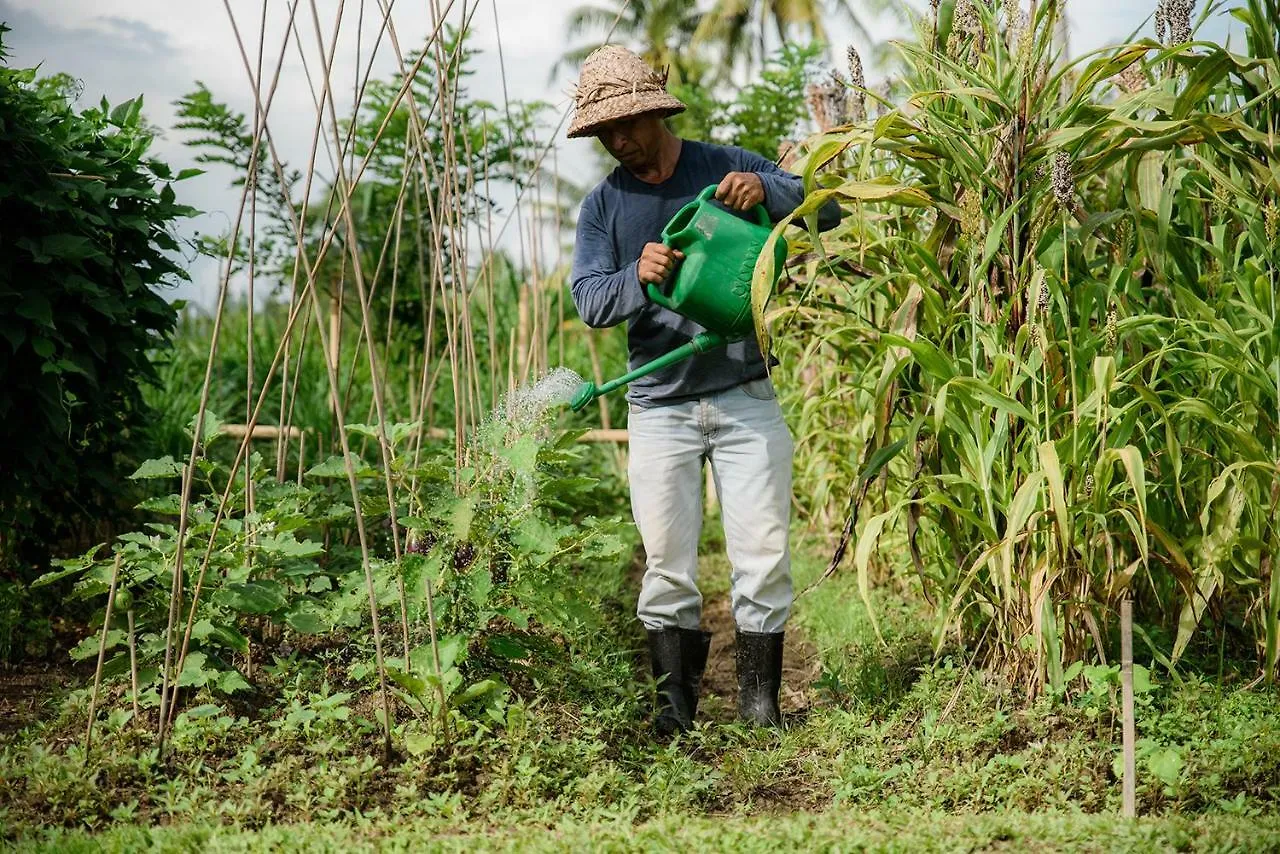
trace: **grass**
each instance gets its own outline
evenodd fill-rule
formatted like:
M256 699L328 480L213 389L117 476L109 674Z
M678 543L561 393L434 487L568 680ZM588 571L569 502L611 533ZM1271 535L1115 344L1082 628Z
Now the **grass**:
M1186 675L1182 684L1162 679L1139 698L1139 821L1118 819L1119 786L1112 769L1119 739L1110 684L1078 679L1074 694L1027 704L1019 689L969 665L958 649L933 662L925 613L906 590L887 585L873 593L885 646L877 640L851 574L839 573L798 600L792 627L821 651L822 671L810 692L811 709L786 733L757 732L712 721L671 745L654 745L641 722L644 698L634 685L631 655L617 656L618 637L635 646L630 590L607 605L608 638L574 653L581 684L596 686L573 703L534 694L515 706L503 728L462 730L452 751L405 755L385 767L371 759L374 724L359 719L320 721L308 733L271 730L245 719L208 718L175 735L175 755L166 769L149 760L144 744L104 726L104 747L85 768L72 727L47 724L0 750L0 821L20 850L441 850L771 850L782 844L819 850L964 851L994 848L1062 850L1266 850L1280 847L1280 730L1273 693L1215 687ZM711 599L727 591L717 525L711 519L705 534L704 588ZM798 591L821 573L824 555L801 548L796 567Z
M1273 817L1260 821L1231 817L1190 819L1175 817L1121 821L1113 816L1007 813L967 816L881 811L832 810L824 813L732 818L669 816L647 822L566 820L549 824L491 826L481 821L360 822L339 824L275 825L254 832L232 827L194 826L118 829L93 837L80 833L56 833L18 846L18 851L82 852L145 850L155 852L186 851L227 852L299 849L317 852L405 851L540 851L665 852L708 850L773 853L781 844L814 851L953 852L1000 849L1116 851L1258 851L1280 847L1280 820Z

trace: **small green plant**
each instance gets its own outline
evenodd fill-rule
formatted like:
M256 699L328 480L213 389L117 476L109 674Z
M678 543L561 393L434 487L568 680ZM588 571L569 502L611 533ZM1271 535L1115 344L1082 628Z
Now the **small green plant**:
M313 465L299 483L278 481L256 454L249 465L254 507L247 507L243 476L228 478L224 466L206 457L199 460L196 493L190 505L183 571L186 608L171 640L165 638L178 527L170 521L148 523L146 530L121 536L108 556L95 548L36 581L37 586L68 584L72 598L104 601L115 579L113 609L106 633L94 630L71 654L81 660L107 652L102 673L118 703L160 708L165 663L172 662L173 709L192 719L215 713L210 701L259 704L324 663L342 663L343 692L295 693L276 725L292 732L347 718L347 701L378 686L368 630L369 600L360 554L348 541L355 511L347 502L345 462L336 456ZM361 487L361 515L380 531L372 538L371 575L375 605L399 652L386 661L403 707L427 720L478 714L501 726L508 698L556 662L561 639L585 632L596 619L580 595L574 575L599 562L617 561L629 545L618 520L576 515L565 509L590 496L597 483L572 471L579 454L572 433L548 439L527 423L517 430L495 419L472 444L466 469L454 472L442 447L416 447L420 434L416 424L390 424L393 506L388 505L381 473L357 458L350 461ZM173 482L181 470L171 457L144 462L134 478ZM178 494L144 501L143 509L173 518L181 512ZM351 436L377 437L376 427L350 424ZM216 423L211 424L205 443L220 441Z

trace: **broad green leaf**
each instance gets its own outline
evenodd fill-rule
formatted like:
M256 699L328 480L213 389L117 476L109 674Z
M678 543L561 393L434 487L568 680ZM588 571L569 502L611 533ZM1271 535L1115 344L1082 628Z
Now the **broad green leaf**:
M514 444L498 449L499 456L508 463L513 471L522 474L531 474L535 468L539 447L538 438L531 434L522 435Z
M233 694L239 692L252 690L252 687L237 670L231 670L223 673L218 679L218 688L222 693L229 694Z
M102 641L101 631L96 631L81 640L70 652L70 656L73 660L80 661L97 657ZM109 651L126 642L126 634L122 630L112 629L107 632L105 649Z
M448 517L451 535L455 540L466 541L470 535L472 522L474 518L476 507L474 494L469 494L454 500L448 513Z
M163 457L144 461L129 477L134 480L155 479L182 476L184 467L175 461L173 457L168 454Z
M1184 762L1181 754L1177 748L1171 747L1154 749L1146 756L1146 765L1149 772L1167 786L1176 786L1180 779Z
M1154 688L1153 684L1150 677L1150 671L1144 666L1136 663L1132 665L1132 686L1135 695L1141 695L1151 692Z
M283 586L277 582L262 580L243 583L228 584L218 592L217 597L222 604L242 613L264 615L279 611L288 605Z
M347 469L342 456L335 455L314 466L306 472L307 477L340 478L347 476ZM357 455L352 454L351 459L355 475L359 478L376 476L380 473Z
M330 630L331 626L324 612L316 605L304 602L291 609L286 617L286 621L292 629L300 634L321 634Z
M494 679L484 679L469 686L460 694L456 695L456 704L460 706L477 700L488 699L496 695L505 695L509 690L507 686L501 682Z
M278 534L274 535L261 535L257 541L258 547L265 552L287 557L300 558L317 556L323 553L323 548L322 544L310 540L298 541L290 534Z
M207 667L207 658L203 652L193 651L188 654L185 660L182 671L177 681L178 687L204 687L215 673Z
M386 670L388 677L411 695L420 700L426 700L430 695L430 687L427 680L418 675L407 673L400 669L388 666Z
M528 650L517 638L507 635L496 635L486 638L486 644L491 651L500 657L511 660L521 659L528 655Z
M248 641L235 627L221 624L214 624L210 619L201 619L193 625L192 634L193 638L204 643L215 643L243 654L248 651Z

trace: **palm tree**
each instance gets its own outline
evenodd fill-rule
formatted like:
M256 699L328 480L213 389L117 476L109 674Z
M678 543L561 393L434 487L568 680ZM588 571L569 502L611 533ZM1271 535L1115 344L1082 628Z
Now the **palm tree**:
M779 44L794 40L823 42L829 46L828 30L824 20L833 17L846 20L860 39L870 41L867 26L848 0L716 0L715 5L702 19L695 33L693 44L716 43L724 50L725 70L741 63L749 67L760 64L768 54L767 40L771 24ZM904 5L890 0L863 0L862 5L875 13L894 12L901 17Z
M699 69L702 65L690 50L690 45L703 17L691 0L612 0L611 5L584 5L571 11L567 23L567 36L571 41L589 33L594 38L588 45L566 52L551 73L553 77L562 65L567 63L578 67L588 54L601 44L594 39L608 38L609 42L631 46L653 67L669 69L669 83L676 84L700 78Z

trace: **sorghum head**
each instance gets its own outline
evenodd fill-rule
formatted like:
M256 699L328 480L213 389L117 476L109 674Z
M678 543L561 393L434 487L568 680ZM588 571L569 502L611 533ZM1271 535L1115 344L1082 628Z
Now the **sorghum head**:
M962 232L969 237L977 236L981 231L983 222L980 191L966 187L960 200L961 222Z
M1075 190L1075 181L1070 157L1065 150L1060 149L1055 153L1051 173L1051 182L1053 194L1061 206L1069 208L1073 202Z
M1155 24L1157 40L1166 44L1179 44L1189 41L1191 36L1191 19L1196 0L1159 0L1155 14ZM1169 41L1164 41L1167 32Z
M865 91L866 86L861 58L856 48L850 44L847 50L847 58L850 76L851 89L849 93L849 107L852 121L861 121L865 116Z

